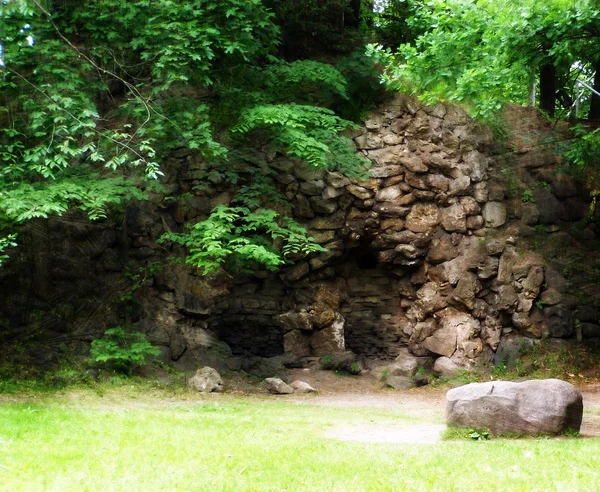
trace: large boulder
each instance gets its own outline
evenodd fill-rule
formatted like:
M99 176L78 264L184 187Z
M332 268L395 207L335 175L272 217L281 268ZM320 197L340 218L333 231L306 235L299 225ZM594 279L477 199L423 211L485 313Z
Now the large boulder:
M404 347L399 349L399 354L396 358L386 369L389 376L404 376L411 377L415 375L420 368L431 368L432 364L432 359L429 357L417 357L409 352L408 348Z
M581 425L583 410L582 394L571 384L561 380L549 379L520 382L495 381L483 383L474 383L450 390L447 394L446 418L448 425L453 426L488 429L492 434L558 434L569 429L579 431Z
M223 391L223 383L221 377L217 371L211 367L205 366L204 368L198 369L194 376L188 380L188 385L200 392L206 393L213 392L219 392Z
M403 376L387 375L383 380L385 385L394 389L401 390L406 390L411 388L416 385L412 378L407 376Z

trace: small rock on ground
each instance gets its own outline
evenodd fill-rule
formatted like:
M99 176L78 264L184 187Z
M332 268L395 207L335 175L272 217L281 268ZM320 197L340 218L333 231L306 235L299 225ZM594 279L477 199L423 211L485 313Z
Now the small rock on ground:
M290 394L294 393L294 389L278 378L266 378L264 381L265 387L270 393L275 394Z
M300 393L309 393L316 392L317 390L307 383L299 380L296 380L290 384L290 387L293 388L295 392Z

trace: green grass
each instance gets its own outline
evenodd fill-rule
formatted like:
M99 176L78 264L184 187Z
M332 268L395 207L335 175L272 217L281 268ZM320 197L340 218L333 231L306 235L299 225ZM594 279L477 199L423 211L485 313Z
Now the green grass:
M0 402L0 490L13 491L345 491L502 491L598 490L600 465L600 442L592 439L573 439L462 441L444 441L434 444L380 444L338 441L324 437L325 430L338 425L390 428L412 421L396 409L344 408L299 404L276 399L241 398L228 395L210 395L203 400L192 394L176 397L158 394L147 395L121 390L110 391L101 397L87 390L62 394L20 397Z

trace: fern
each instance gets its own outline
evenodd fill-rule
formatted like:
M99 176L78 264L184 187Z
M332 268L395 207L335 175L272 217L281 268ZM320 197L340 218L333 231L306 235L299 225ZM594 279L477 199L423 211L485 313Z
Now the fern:
M158 348L152 346L143 333L131 331L127 331L123 326L119 326L106 330L101 338L93 340L91 344L90 355L95 362L112 367L120 371L128 373L135 367L143 365L149 357L159 355L160 352Z
M42 182L12 186L3 182L0 193L0 216L10 222L21 223L34 218L46 218L52 215L61 215L71 208L77 208L86 212L91 220L105 218L107 214L107 207L119 203L132 196L142 200L146 197L135 184L121 177L116 177L99 179L93 175L73 176L56 181Z
M219 205L207 219L192 226L187 234L167 233L161 237L160 242L174 242L189 249L185 262L203 270L206 275L223 267L238 271L247 271L257 266L262 266L271 271L275 271L281 266L287 263L292 255L307 255L314 252L327 251L306 235L306 230L288 217L281 219L275 211L262 208L254 210L244 206L235 207ZM282 246L278 248L275 242L280 242Z
M346 86L347 82L343 74L331 65L326 64L311 60L300 60L292 63L278 61L264 70L265 89L275 101L288 102L293 102L305 101L311 104L316 104L324 106L330 105L336 96L345 100L349 98Z
M302 105L290 104L288 105L260 105L244 110L240 117L240 122L231 130L240 134L247 134L254 130L261 128L269 132L275 149L300 158L315 166L327 167L333 164L332 159L332 150L326 141L339 142L345 138L338 135L343 130L356 127L353 123L336 116L334 112L325 108ZM357 156L352 160L347 161L347 168L360 168L364 166L364 161Z

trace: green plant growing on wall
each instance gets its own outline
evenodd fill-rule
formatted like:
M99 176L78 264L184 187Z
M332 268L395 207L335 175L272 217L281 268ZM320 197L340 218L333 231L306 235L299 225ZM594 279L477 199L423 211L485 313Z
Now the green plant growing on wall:
M10 247L17 247L16 238L16 234L11 234L3 238L0 238L0 267L8 259L8 255L3 252Z
M167 233L161 237L160 242L172 241L188 248L189 252L184 262L201 269L206 274L214 272L222 267L236 271L246 271L260 264L269 270L274 271L294 257L303 257L314 252L322 252L327 251L306 234L306 230L289 217L281 217L273 210L262 208L252 209L240 206L235 207L219 205L208 219L193 225L187 233Z
M532 191L528 189L524 190L521 196L521 201L524 203L535 203L535 198L533 195Z
M519 182L514 170L504 166L501 170L503 177L507 187L507 192L508 196L512 198L518 196L519 186Z

